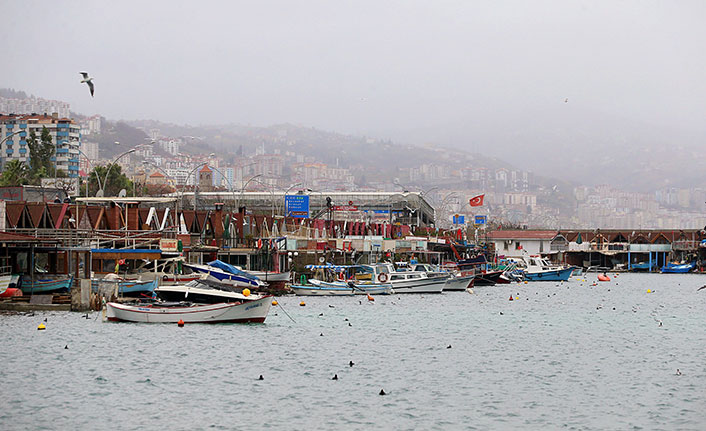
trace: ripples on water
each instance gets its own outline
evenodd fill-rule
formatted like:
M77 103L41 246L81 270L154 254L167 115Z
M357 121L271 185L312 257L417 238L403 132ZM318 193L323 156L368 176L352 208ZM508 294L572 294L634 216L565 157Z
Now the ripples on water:
M695 291L706 282L700 275L623 274L594 288L576 279L562 284L552 282L476 288L474 295L456 291L439 295L377 297L373 304L362 298L305 298L306 306L300 308L298 296L279 299L296 323L274 306L265 325L159 325L100 322L77 313L38 313L34 316L1 314L0 385L4 405L0 412L0 429L203 429L539 429L703 429L706 388L706 291ZM46 331L35 330L44 316L48 318ZM519 294L519 300L508 302L509 294ZM388 396L377 395L383 387Z

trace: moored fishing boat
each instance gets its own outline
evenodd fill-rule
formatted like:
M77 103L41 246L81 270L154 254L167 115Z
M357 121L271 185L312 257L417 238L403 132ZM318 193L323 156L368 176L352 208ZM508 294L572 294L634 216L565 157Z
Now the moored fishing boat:
M53 279L40 279L32 280L30 277L26 276L22 278L20 287L24 295L25 294L29 294L50 293L70 290L71 284L73 280L73 277Z
M680 264L672 263L668 263L664 265L661 269L661 273L687 273L693 271L696 267L696 262L689 262L691 263Z
M255 301L208 304L176 303L159 303L132 305L110 302L106 303L106 320L111 321L118 321L152 323L177 323L181 321L185 323L261 323L265 321L273 300L273 296L267 296Z
M538 256L523 256L524 267L520 269L524 275L525 280L530 281L568 281L574 271L574 267L553 265L546 260Z
M410 293L442 293L448 275L434 277L429 275L424 271L395 271L393 265L389 263L381 263L373 266L369 266L372 270L375 278L374 279L381 283L390 283L395 294Z

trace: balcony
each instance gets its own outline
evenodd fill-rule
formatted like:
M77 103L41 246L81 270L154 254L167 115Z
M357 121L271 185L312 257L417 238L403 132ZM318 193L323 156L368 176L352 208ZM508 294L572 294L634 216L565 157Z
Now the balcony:
M673 250L671 244L630 244L629 251L632 252L669 252Z

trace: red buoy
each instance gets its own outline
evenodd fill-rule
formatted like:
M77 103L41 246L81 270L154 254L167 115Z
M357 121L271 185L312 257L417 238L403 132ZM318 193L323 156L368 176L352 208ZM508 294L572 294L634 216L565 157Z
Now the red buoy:
M179 327L183 327L184 325L184 321L181 319L177 322L178 326Z
M510 295L509 300L509 301L513 301L514 299L512 295Z

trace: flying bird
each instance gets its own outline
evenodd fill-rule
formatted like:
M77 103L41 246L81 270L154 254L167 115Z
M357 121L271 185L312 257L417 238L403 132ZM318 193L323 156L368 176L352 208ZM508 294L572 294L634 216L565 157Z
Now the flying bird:
M89 76L87 72L80 72L80 73L83 77L83 79L79 82L84 83L88 85L92 98L94 95L94 86L92 80L93 78Z

